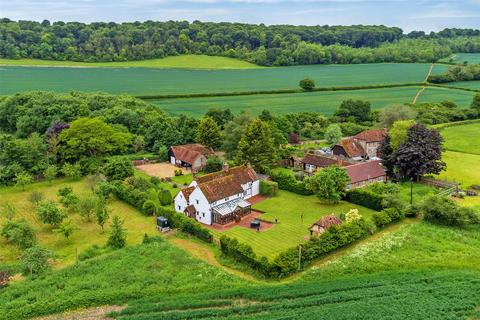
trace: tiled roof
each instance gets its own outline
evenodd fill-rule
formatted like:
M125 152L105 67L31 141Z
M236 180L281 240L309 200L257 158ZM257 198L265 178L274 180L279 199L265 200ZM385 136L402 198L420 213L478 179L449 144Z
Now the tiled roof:
M354 138L368 142L382 142L385 138L387 133L387 129L380 129L378 130L365 130L354 136Z
M350 158L359 157L364 156L365 152L361 145L358 143L352 138L346 138L348 139L343 139L338 143L335 145L342 147Z
M193 187L188 187L181 190L181 191L183 194L186 200L188 201L189 199L190 194L192 193L195 188L195 187L191 186Z
M243 189L240 183L239 183L234 175L230 175L226 176L222 176L218 178L209 180L209 181L197 184L209 202L210 203L238 194L243 193Z
M382 165L380 161L369 161L367 162L363 162L349 166L345 167L348 175L350 177L351 183L357 183L359 182L377 178L379 177L386 176L386 172Z
M258 180L257 174L253 168L245 166L238 166L226 170L222 170L217 172L211 173L204 176L198 177L195 179L198 184L200 184L214 180L220 178L228 176L232 176L237 184L244 184L248 182L252 182Z
M332 214L331 215L327 215L323 217L312 225L317 225L325 229L329 228L332 225L340 225L342 222L343 221L336 216Z
M202 155L206 157L207 156L213 154L212 150L200 144L188 144L184 145L171 146L171 151L174 155L176 159L184 162L189 164L193 164L198 157Z
M309 153L307 154L306 154L302 161L302 163L306 164L310 164L315 166L318 167L325 167L333 165L343 166L347 166L352 164L341 159L337 159L330 157L319 155Z

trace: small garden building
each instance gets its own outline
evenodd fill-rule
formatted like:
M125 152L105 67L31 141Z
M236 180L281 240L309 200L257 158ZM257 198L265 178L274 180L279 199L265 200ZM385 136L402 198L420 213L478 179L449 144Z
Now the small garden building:
M188 144L182 145L172 146L168 152L168 156L170 163L180 167L188 168L195 172L197 172L204 168L206 164L207 158L214 153L212 149L206 147L200 144Z

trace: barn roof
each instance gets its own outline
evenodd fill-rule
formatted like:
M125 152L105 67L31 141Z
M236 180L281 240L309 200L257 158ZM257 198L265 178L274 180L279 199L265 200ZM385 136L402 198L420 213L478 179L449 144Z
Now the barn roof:
M362 146L352 138L345 138L347 139L343 139L335 145L341 147L350 158L359 157L364 156L365 152Z
M172 146L170 149L176 159L181 161L192 165L198 157L202 155L206 157L209 155L213 154L213 150L204 146L200 144L188 144L182 145Z
M387 133L387 129L381 129L377 130L366 130L361 132L354 136L354 138L368 142L382 142L385 138Z
M363 162L352 165L345 167L346 172L350 178L351 183L355 183L381 177L386 176L386 172L380 161L369 161L367 162Z

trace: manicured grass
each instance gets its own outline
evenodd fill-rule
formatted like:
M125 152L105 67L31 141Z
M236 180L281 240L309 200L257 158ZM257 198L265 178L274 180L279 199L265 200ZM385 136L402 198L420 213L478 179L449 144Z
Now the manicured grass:
M190 98L147 100L157 105L163 110L173 115L187 114L201 118L210 108L224 109L229 108L235 113L247 111L255 116L266 109L276 114L283 114L291 112L320 112L328 116L332 115L342 102L347 99L358 99L371 101L373 109L379 109L394 103L411 103L420 87L400 87L398 88L368 89L360 90L283 94L271 94L239 96ZM421 95L418 102L440 102L444 100L451 100L455 102L461 107L468 107L473 99L473 92L436 88L428 88Z
M59 92L80 91L103 91L111 93L126 93L134 95L155 95L230 92L293 89L297 89L299 80L309 77L315 80L317 87L348 86L361 86L365 85L422 82L429 68L430 64L392 64L320 65L262 68L239 70L213 70L134 68L77 68L55 67L22 67L6 66L0 68L0 95L13 94L21 91L46 90Z
M0 66L56 66L79 67L135 67L158 68L179 68L202 69L240 69L263 68L254 64L244 61L226 57L201 55L182 55L180 56L170 56L165 58L137 61L111 62L86 62L64 61L57 61L33 59L0 59Z
M315 196L303 196L285 191L280 191L278 196L263 201L253 206L254 209L265 211L259 218L273 222L278 218L278 224L274 224L271 228L264 231L258 232L253 229L249 229L237 226L225 232L215 232L216 235L226 234L227 236L236 238L240 241L250 245L257 254L270 258L274 258L279 253L287 249L295 246L308 240L309 234L309 227L323 216L329 214L336 214L345 213L354 208L358 208L361 214L368 218L372 215L374 211L363 207L345 202L341 202L338 204L329 204L323 203Z
M450 181L454 181L462 184L462 187L467 187L473 184L480 184L480 155L470 154L451 151L445 151L443 154L443 161L445 161L447 165L447 169L438 176L441 179L446 179Z
M62 235L53 232L51 226L43 224L38 218L35 207L28 200L29 193L35 190L42 192L46 199L58 201L57 192L59 188L71 186L75 194L82 196L91 193L83 180L75 181L57 180L51 184L44 182L28 185L25 192L16 187L0 189L0 208L3 204L10 203L17 209L17 218L25 218L34 228L37 233L37 238L40 245L55 251L57 258L55 266L60 267L74 263L76 259L76 253L80 253L93 244L104 245L107 241L110 222L105 225L105 233L101 233L101 229L94 220L87 222L77 213L70 214L67 219L75 226L75 230L68 240ZM137 210L121 201L111 200L108 204L110 216L117 215L123 219L127 235L127 244L135 244L141 242L144 234L156 234L155 223L152 217L146 217ZM2 263L14 263L21 252L17 247L7 243L4 238L0 236L0 254L3 258ZM5 217L0 216L0 226L5 221Z
M413 204L418 204L427 197L436 194L441 191L435 187L419 183L412 183ZM410 203L410 183L408 182L398 184L400 187L400 194L401 200L406 203Z
M183 174L185 175L177 176L172 177L172 181L176 183L180 186L184 186L186 183L187 185L190 184L192 182L193 178L192 174Z
M447 150L480 155L480 122L478 123L464 124L456 126L452 126L441 129L441 134L444 139L444 148Z

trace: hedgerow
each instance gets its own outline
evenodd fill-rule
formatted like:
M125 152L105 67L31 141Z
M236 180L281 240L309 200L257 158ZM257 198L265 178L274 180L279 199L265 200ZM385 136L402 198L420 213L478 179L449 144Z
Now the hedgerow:
M345 199L346 201L366 207L376 211L379 211L383 209L382 203L383 197L382 195L365 189L358 188L356 189L349 190L346 192Z
M305 183L302 181L298 181L294 176L293 172L287 170L281 169L273 169L269 173L273 181L277 182L280 189L285 190L302 195L309 195L313 194L312 191L307 189Z

